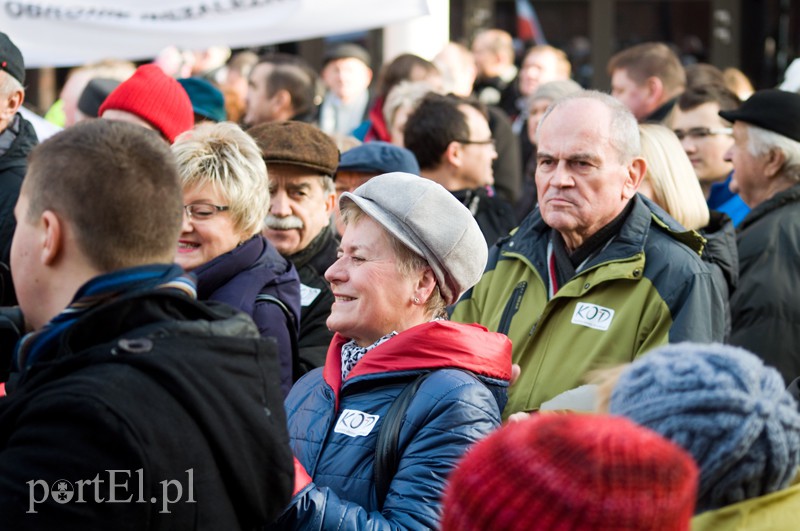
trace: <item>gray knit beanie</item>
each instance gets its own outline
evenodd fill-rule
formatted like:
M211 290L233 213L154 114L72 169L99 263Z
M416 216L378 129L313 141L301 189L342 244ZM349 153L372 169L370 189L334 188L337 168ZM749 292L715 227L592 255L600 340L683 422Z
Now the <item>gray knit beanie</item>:
M717 344L709 345L683 343L656 348L636 361L623 372L612 393L609 408L610 413L624 416L659 433L683 447L693 455L701 469L696 512L711 510L784 489L796 475L800 457L800 413L777 370L766 366L754 355L740 348Z

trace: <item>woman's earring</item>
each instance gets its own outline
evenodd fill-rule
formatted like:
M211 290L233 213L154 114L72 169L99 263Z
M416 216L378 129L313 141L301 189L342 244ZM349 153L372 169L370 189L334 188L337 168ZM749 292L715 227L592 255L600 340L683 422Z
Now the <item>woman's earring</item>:
M413 301L415 304L419 304L420 303L420 299L418 297L414 297L413 300Z

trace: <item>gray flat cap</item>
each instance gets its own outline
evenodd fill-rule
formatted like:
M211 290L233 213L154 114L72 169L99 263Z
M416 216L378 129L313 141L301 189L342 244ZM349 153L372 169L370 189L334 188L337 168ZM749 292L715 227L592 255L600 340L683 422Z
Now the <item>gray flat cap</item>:
M441 294L448 305L456 302L460 296L480 279L487 263L488 249L478 224L468 209L442 186L428 179L407 173L395 172L377 176L360 186L352 193L342 193L340 204L351 200L370 217L414 252L423 257L433 270Z

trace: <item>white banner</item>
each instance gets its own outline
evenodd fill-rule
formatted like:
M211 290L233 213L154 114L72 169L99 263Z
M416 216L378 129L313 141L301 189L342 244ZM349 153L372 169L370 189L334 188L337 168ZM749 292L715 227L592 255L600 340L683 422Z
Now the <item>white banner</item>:
M106 58L117 58L138 60L152 58L163 48L172 45L188 49L202 49L210 46L221 45L237 48L288 42L376 28L429 13L426 0L87 0L83 2L66 0L20 1L0 0L0 31L6 32L23 53L27 68L78 65Z

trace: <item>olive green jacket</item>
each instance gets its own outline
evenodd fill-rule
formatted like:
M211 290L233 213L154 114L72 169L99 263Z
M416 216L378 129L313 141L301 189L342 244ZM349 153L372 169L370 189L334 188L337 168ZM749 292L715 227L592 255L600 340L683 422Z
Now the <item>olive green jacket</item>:
M633 207L618 234L548 301L547 249L551 232L537 209L526 218L518 229L491 248L487 269L478 284L464 295L454 308L452 319L461 322L478 322L491 330L507 334L513 344L513 362L522 366L521 376L512 387L504 416L515 412L536 410L541 403L581 384L587 371L628 362L657 345L682 341L710 342L723 340L725 307L712 286L712 277L700 257L704 240L694 232L685 230L656 205L637 194Z
M800 528L800 523L798 519L800 514L800 483L796 481L785 489L762 496L750 499L718 509L702 513L692 519L691 531L794 531Z

